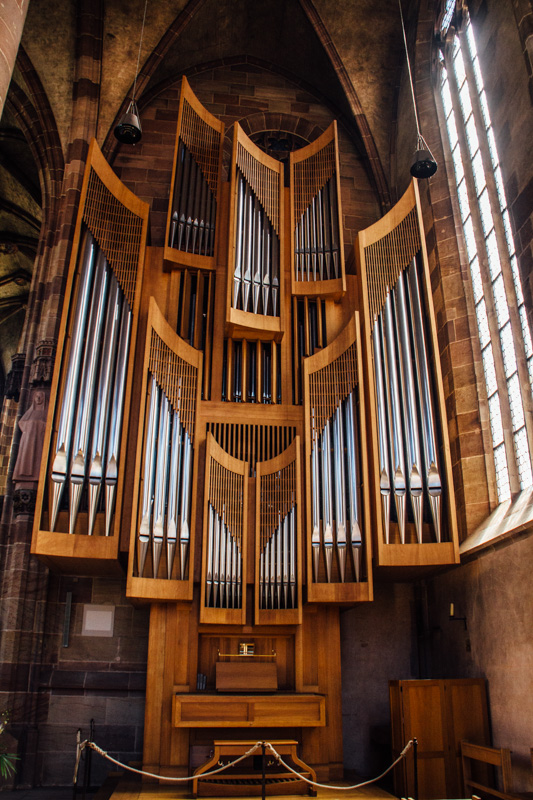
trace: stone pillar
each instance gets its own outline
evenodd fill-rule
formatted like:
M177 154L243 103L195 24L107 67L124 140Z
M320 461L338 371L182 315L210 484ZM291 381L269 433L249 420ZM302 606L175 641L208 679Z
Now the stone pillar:
M4 0L0 5L0 118L2 114L22 34L28 6L30 0Z

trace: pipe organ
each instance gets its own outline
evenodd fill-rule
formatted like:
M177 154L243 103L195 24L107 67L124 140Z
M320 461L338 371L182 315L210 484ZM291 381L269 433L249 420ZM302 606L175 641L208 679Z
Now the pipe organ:
M245 740L254 726L254 738L292 737L321 780L336 779L342 774L339 608L373 599L373 571L400 577L405 569L421 573L459 560L445 411L419 198L415 183L384 219L362 232L345 266L337 128L334 122L317 140L291 154L286 187L283 165L254 145L235 122L228 181L221 181L224 125L203 108L183 78L164 248L146 247L148 209L119 182L93 143L90 151L75 236L42 465L32 551L54 569L83 574L119 574L126 569L126 596L151 605L143 767L165 775L186 775L197 753L217 739Z

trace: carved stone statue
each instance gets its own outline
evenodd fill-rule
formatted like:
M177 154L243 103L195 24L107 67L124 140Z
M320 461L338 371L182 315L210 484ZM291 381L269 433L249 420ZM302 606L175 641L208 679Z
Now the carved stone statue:
M13 480L18 483L37 482L39 477L40 464L45 431L47 414L46 403L46 393L42 390L36 390L33 396L32 404L19 421L19 426L22 433L20 441L17 459L13 474Z

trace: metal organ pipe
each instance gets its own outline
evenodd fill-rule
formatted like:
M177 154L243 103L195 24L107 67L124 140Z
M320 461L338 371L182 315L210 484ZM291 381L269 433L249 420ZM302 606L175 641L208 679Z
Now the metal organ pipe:
M389 417L389 424L392 435L391 449L393 486L401 544L405 542L405 509L406 491L405 468L400 398L397 370L396 352L390 295L388 293L382 316L383 328L383 337L385 344L385 368Z
M81 263L80 274L80 280L71 337L72 344L68 362L58 428L56 453L52 466L52 475L53 489L50 530L55 529L61 499L66 480L68 459L70 454L70 446L72 435L72 424L76 398L83 343L96 253L96 246L91 234L87 230L84 235L80 259Z
M323 540L325 556L327 582L331 582L333 547L332 484L330 420L328 419L325 424L322 434L321 440L322 452L322 498L323 520Z
M96 383L95 378L103 317L108 275L105 257L100 251L97 261L95 281L92 297L84 353L76 419L74 430L72 457L70 468L70 497L69 532L74 533L75 526L87 464L88 448L90 432L90 424L94 392Z
M241 171L237 168L236 181L235 240L233 279L232 307L256 314L278 316L279 266L279 240L264 208Z
M122 304L120 328L112 405L105 474L106 498L106 536L110 535L110 528L113 515L118 477L118 466L123 416L123 410L126 385L126 377L132 322L132 313L125 297Z
M340 578L343 583L345 578L347 540L346 531L346 506L344 456L344 437L340 403L334 413L333 422L333 442L335 473L334 477L335 491L336 544Z
M170 423L170 406L168 400L163 391L161 391L161 400L159 418L159 428L157 446L157 452L155 485L153 533L152 538L153 577L157 577L163 548L164 534L164 520L168 486L167 482L169 433Z
M155 479L156 441L157 420L159 403L159 390L154 376L151 378L151 390L145 441L142 505L141 518L138 540L138 567L139 577L143 576L151 535L151 525L154 483Z
M337 188L334 174L324 184L311 199L296 225L294 233L295 261L295 276L297 281L311 281L337 279L341 276L340 253L340 239Z
M392 294L392 298L395 306L396 332L399 354L399 358L403 412L407 443L409 491L413 510L416 533L418 544L422 543L423 495L422 470L415 385L411 355L412 351L407 308L407 301L404 283L404 275L402 271Z
M413 260L408 270L409 295L415 343L416 368L421 400L422 414L422 429L427 483L430 505L435 527L436 542L441 542L441 507L442 483L438 467L437 452L437 441L430 383L430 375L428 363L419 283L416 260Z
M385 387L383 371L381 340L381 327L380 320L376 319L373 328L374 371L375 373L378 417L379 431L378 441L379 445L380 475L380 489L385 531L385 542L389 544L390 495L389 444L385 392Z
M115 276L111 273L110 280L110 290L106 316L102 355L97 386L97 396L92 441L89 475L88 502L89 502L88 531L89 536L93 533L99 497L103 479L103 460L107 427L112 399L112 371L115 365L122 303L122 294Z
M178 149L174 193L168 246L182 251L211 257L214 252L214 239L216 203L212 190L199 165L189 150L180 138Z
M358 447L358 441L356 419L354 407L355 403L353 390L345 400L344 407L346 426L346 448L348 468L348 481L349 515L350 520L349 529L354 567L355 580L359 582L361 573L361 555L362 545L361 522L361 508L359 492Z

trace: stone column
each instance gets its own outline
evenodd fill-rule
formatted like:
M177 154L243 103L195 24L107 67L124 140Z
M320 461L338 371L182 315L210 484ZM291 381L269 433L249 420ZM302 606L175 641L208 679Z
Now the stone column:
M22 34L28 6L30 0L4 0L0 5L0 118L2 114Z

